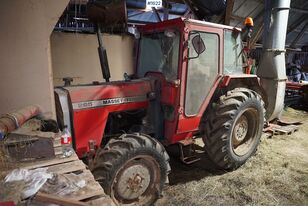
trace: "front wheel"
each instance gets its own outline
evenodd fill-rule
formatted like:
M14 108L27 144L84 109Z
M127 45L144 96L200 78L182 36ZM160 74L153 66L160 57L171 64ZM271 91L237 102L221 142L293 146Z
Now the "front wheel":
M98 151L93 164L92 172L95 178L102 186L107 194L117 203L123 205L152 205L160 196L164 185L168 179L167 175L170 171L169 161L169 157L164 148L159 142L149 136L138 134L124 134L118 138L110 140L106 146Z
M205 148L211 160L218 166L223 169L234 169L240 166L246 162L246 160L254 154L260 141L262 133L264 121L264 104L260 96L254 91L244 88L238 88L227 92L227 94L220 97L219 102L212 109L209 116L205 122L205 127L202 128L204 133L203 140L205 144Z

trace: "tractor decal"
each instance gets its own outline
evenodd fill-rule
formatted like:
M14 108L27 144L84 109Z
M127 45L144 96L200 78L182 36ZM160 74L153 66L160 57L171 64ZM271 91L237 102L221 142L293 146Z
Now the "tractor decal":
M148 100L146 95L141 95L139 96L125 97L115 98L105 99L92 101L88 101L73 103L73 108L74 110L79 109L86 109L100 107L111 105L123 104L125 103L140 102Z

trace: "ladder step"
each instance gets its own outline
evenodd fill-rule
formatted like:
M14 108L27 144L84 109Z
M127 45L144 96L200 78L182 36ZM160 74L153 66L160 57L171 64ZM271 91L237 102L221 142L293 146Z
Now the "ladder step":
M188 139L190 140L181 141L179 142L180 156L181 161L186 164L191 164L196 162L200 160L202 158L200 158L196 155L200 153L198 152L196 152L195 145L194 146L195 140L193 139ZM186 149L186 154L184 150L184 149Z

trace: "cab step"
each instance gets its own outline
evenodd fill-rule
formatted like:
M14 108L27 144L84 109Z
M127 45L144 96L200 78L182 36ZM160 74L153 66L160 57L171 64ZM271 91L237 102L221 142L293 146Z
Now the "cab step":
M201 158L197 156L198 152L196 152L196 148L195 141L194 139L187 139L183 140L178 142L178 143L180 151L180 159L183 163L188 165L191 164L192 164L200 160L201 160Z

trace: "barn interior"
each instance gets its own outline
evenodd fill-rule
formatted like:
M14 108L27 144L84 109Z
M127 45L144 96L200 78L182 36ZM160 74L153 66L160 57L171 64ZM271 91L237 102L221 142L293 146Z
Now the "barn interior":
M1 90L0 107L0 183L0 206L15 205L59 205L68 206L101 205L300 205L308 204L308 51L308 0L112 0L2 0L0 8L0 43L0 86ZM254 148L248 159L231 168L225 168L215 162L211 149L217 146L209 146L205 136L215 136L216 132L206 132L219 123L216 130L223 130L225 124L213 117L226 108L212 112L209 105L221 105L224 98L228 99L230 94L244 85L245 89L254 90L259 94L238 90L249 97L256 99L265 111L262 120L250 123L250 119L258 119L253 108L242 125L251 125L253 131L261 127L258 150ZM161 71L144 72L140 77L141 42L148 33L157 33L166 25L165 36L172 38L180 32L172 28L182 29L178 46L179 54L173 56L171 61L176 59L180 72L176 78L166 76L161 81ZM151 144L162 156L163 163L154 163L146 159L142 164L131 162L116 170L116 159L122 159L116 154L105 155L105 151L124 147L123 141L132 145L133 151L140 151L134 146ZM207 43L212 37L203 34L217 32L220 54L206 59L217 59L217 72L208 79L194 78L195 84L188 84L189 70L186 77L185 69L200 56L213 52L213 46ZM222 71L224 64L236 48L241 48L235 56L240 66L239 73L229 75ZM239 42L229 51L222 49L228 44L223 37L225 30L230 30L233 38L239 34ZM147 61L159 66L159 55L149 49L141 53L148 54ZM139 177L137 171L146 176L154 167L166 169L164 176L154 173L150 178ZM157 176L162 179L166 179L158 191L149 187ZM196 32L197 47L188 35L200 27L205 27L205 32ZM102 167L97 160L100 156L112 159L110 164L106 161ZM112 145L114 135L123 142ZM208 92L198 99L193 95L199 92ZM186 109L186 105L197 103L197 108ZM129 148L119 152L130 157ZM105 107L114 108L114 113L106 113ZM233 85L233 79L243 79ZM223 98L215 97L219 94L227 95ZM143 133L151 139L138 136ZM121 174L119 181L111 182ZM120 111L126 104L129 109ZM186 87L193 87L190 94ZM159 39L157 34L151 41ZM106 100L99 96L108 95ZM96 172L101 166L103 172ZM196 57L188 56L195 52ZM167 48L175 46L168 43ZM243 129L246 136L250 133ZM127 135L127 141L122 135ZM134 174L134 178L127 177Z

